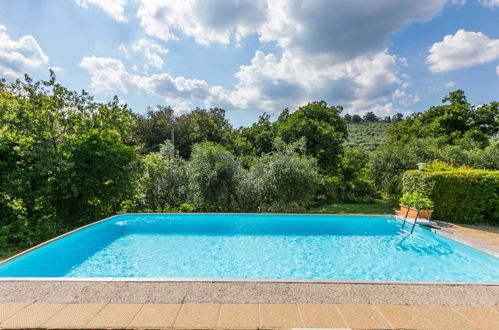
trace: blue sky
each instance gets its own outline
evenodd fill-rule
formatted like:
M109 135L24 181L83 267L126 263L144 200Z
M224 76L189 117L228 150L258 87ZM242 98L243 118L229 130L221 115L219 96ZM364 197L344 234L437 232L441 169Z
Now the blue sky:
M351 114L373 111L380 116L424 110L438 103L450 90L463 89L471 103L480 104L499 100L499 0L272 0L45 0L0 0L0 76L11 81L25 73L37 78L48 78L48 68L54 68L60 81L71 89L85 89L104 102L116 94L138 113L143 112L148 105L168 104L180 112L196 107L221 107L227 110L227 116L234 126L250 125L264 110L274 116L287 106L292 110L311 101L323 99L332 105L340 105Z

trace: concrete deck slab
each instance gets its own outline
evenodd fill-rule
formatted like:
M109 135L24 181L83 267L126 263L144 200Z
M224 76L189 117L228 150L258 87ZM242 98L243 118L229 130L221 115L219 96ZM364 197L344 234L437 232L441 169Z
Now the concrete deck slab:
M44 323L40 326L47 328L56 329L69 328L73 328L77 329L82 328L92 319L96 316L98 312L104 308L105 304L81 304L77 305L73 304L68 304L66 306Z
M340 313L336 305L320 304L300 304L299 308L305 327L310 328L346 328L347 326L346 321Z
M309 304L305 305L287 304L238 305L200 304L166 305L158 304L119 304L97 305L80 304L60 305L37 303L25 306L8 319L9 322L0 323L0 329L24 329L28 328L47 329L63 328L122 329L216 329L224 330L231 329L324 329L486 329L499 329L498 312L489 306L476 307L464 306L421 306L381 305L357 305ZM17 310L20 305L1 304L0 309Z
M429 321L432 324L438 329L477 329L478 327L455 311L451 308L446 306L414 306L413 308Z
M220 304L183 304L175 321L174 326L177 328L203 329L210 328L215 328L218 322L220 310Z
M303 328L304 326L299 310L297 305L293 304L260 304L260 326L264 328L276 328L280 327L297 328Z
M223 304L221 307L219 320L218 325L219 328L230 329L238 329L257 328L260 326L259 313L259 306L256 304Z
M96 329L111 328L126 328L131 322L138 313L142 306L141 304L108 304L85 325L84 328Z
M49 320L49 319L66 306L65 304L30 304L13 315L0 323L0 327L5 328L22 328L26 329L33 328L40 328L42 324Z
M384 316L374 306L370 305L339 305L338 307L340 311L345 319L349 327L360 329L389 329L393 328Z

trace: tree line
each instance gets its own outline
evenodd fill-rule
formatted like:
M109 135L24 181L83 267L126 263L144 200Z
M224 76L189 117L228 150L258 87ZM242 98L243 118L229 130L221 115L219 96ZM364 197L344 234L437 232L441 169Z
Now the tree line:
M445 97L442 104L404 118L399 114L390 119L387 142L371 154L360 148L345 147L348 118L339 106L330 106L323 101L309 103L293 111L285 108L274 122L265 112L249 127L232 128L221 108L197 109L181 114L166 106L151 107L143 114L136 114L116 98L107 103L96 102L89 93L71 91L58 83L53 73L48 81L33 81L30 77L11 83L0 80L0 249L29 246L78 226L121 212L185 212L198 211L221 212L301 212L312 206L335 202L368 202L378 199L397 200L401 193L401 174L406 170L415 168L417 162L437 159L456 166L464 165L488 169L499 169L497 134L499 130L497 102L479 106L469 105L463 91L458 90ZM366 115L364 121L376 121L377 116Z

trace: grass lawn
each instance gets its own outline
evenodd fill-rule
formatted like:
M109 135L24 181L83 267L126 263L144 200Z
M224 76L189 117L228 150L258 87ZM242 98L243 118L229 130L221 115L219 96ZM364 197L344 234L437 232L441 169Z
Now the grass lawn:
M392 215L397 208L398 210L398 205L393 203L381 202L376 203L362 204L334 204L326 205L311 209L306 213L319 214L373 214L388 215Z
M1 261L16 254L25 250L26 249L0 249L0 261Z

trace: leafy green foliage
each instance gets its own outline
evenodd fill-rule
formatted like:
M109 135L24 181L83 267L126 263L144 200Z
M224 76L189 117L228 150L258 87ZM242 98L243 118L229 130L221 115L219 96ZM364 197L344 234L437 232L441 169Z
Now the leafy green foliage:
M321 197L325 202L344 201L342 202L369 201L373 201L376 194L375 189L375 182L372 176L368 154L360 147L355 148L345 148L337 168L335 175L325 177L322 187L322 196L318 196L320 201Z
M287 143L295 142L304 137L306 140L306 154L316 158L319 166L325 172L330 172L334 171L342 151L342 145L346 138L347 134L346 123L340 115L342 107L328 107L326 102L321 101L319 102L313 102L303 107L301 107L293 113L276 122L277 126L278 135Z
M0 80L0 208L1 212L0 246L28 246L58 234L70 228L122 211L134 194L135 165L138 160L134 148L126 145L131 141L130 133L133 120L130 110L116 99L106 104L96 103L86 92L78 93L69 91L56 82L52 72L50 80L34 82L27 76L24 83L19 80L11 84Z
M152 212L164 212L177 209L184 211L186 205L182 206L187 201L188 187L188 179L186 162L182 159L171 154L151 153L143 157L143 173L139 183L139 199L140 209ZM170 149L167 145L161 150L164 151Z
M499 171L491 171L471 169L455 169L451 171L408 171L403 174L403 189L405 193L417 192L430 198L434 203L435 213L435 217L439 219L452 222L472 224L484 224L499 225Z
M272 153L260 157L248 173L242 182L240 188L243 204L247 210L263 212L293 212L303 210L312 199L321 181L321 177L318 171L317 163L315 159L302 155L305 151L305 141L303 139L292 144L286 145L278 140L276 144L276 151Z
M419 192L415 190L411 192L407 192L403 194L400 200L400 203L407 206L412 203L412 206L415 207L424 208L425 206L431 209L435 206L434 205L433 201L426 196Z
M478 143L483 147L487 145L490 138L499 132L499 123L498 119L499 109L499 103L493 102L488 105L472 106L467 100L462 90L458 90L448 94L442 101L442 103L450 103L432 107L423 113L418 112L412 115L400 122L391 126L388 130L389 138L389 142L399 142L406 143L411 140L420 138L435 137L440 138L445 137L447 143L454 144L458 144L460 140L465 139L471 140Z
M207 211L222 211L235 209L233 202L240 203L237 188L241 170L240 164L230 152L220 145L210 142L203 142L193 146L191 158L188 164L188 172L190 191L194 203L200 210ZM242 205L238 205L240 210Z

